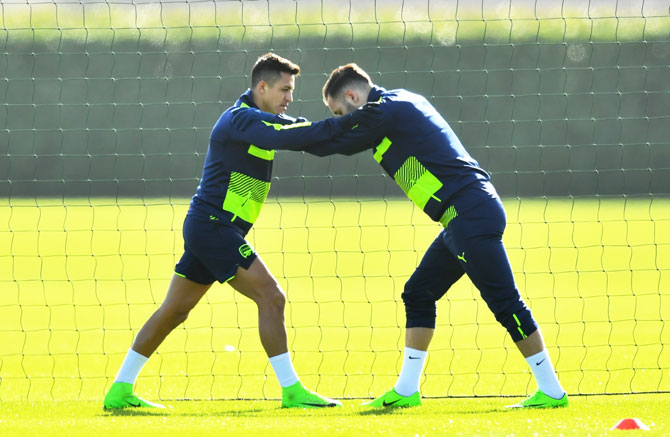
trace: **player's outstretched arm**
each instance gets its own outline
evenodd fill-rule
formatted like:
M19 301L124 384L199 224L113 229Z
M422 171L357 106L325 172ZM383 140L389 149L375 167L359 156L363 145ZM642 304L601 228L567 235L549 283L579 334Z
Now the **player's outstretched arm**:
M311 146L331 139L353 129L361 124L367 124L380 112L378 108L372 107L358 110L341 117L332 117L316 122L307 121L290 124L281 123L276 116L251 108L240 109L232 115L232 123L236 129L231 130L229 134L233 139L251 143L260 148L271 150L303 150Z
M380 141L376 141L379 136L378 131L374 131L368 128L359 126L355 129L344 133L332 139L315 144L303 149L307 153L322 157L337 154L350 156L375 147Z
M358 117L360 122L351 129L329 140L318 143L302 150L316 156L326 156L336 154L346 155L349 156L374 147L380 142L383 135L384 129L391 117L391 112L389 107L385 105L385 110L382 110L383 103L381 99L376 102L369 102L355 111L351 112L343 117L347 117L353 115Z

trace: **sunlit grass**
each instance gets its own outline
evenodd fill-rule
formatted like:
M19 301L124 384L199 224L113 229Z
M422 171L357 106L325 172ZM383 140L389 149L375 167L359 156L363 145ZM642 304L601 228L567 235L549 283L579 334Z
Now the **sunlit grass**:
M0 284L0 350L2 399L100 399L138 330L162 300L176 261L182 252L181 227L188 199L14 199L0 207L0 269L6 273ZM572 393L616 393L669 390L670 332L664 324L670 319L670 232L670 200L661 198L541 199L507 199L508 224L505 240L519 286L540 324L564 385ZM287 321L291 349L298 372L310 386L339 397L367 397L392 385L400 368L400 353L403 343L404 309L400 296L404 284L439 229L407 200L286 199L267 203L249 238L288 294ZM184 325L173 332L145 368L138 384L147 395L161 399L278 398L279 389L258 339L255 305L219 284L209 292ZM426 396L519 395L533 390L534 383L516 349L468 280L463 278L439 303L438 327L422 384Z
M409 436L418 435L615 435L623 431L609 431L621 418L637 417L651 429L644 436L666 435L670 429L667 422L670 396L666 394L652 395L571 397L569 408L556 410L510 411L503 407L517 399L492 398L474 399L427 399L422 407L379 412L360 407L360 400L344 401L344 408L321 410L281 410L278 401L169 401L167 411L132 411L109 413L102 410L100 402L0 402L0 425L4 436L20 436L38 434L42 436L73 435L115 436L123 434L149 436L182 435L271 435L275 436L320 435L324 436L397 435ZM638 435L633 431L627 431L626 435Z

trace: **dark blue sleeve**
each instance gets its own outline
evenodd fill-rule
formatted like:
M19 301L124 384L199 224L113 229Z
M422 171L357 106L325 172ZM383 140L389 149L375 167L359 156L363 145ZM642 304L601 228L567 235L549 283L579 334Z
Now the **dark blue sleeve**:
M227 134L233 140L249 143L261 148L270 150L274 149L281 150L302 150L314 144L328 140L352 127L353 119L344 117L336 118L330 118L316 122L303 121L287 124L287 117L267 113L254 108L240 108L233 111L231 119L231 129Z
M362 151L375 147L380 143L387 126L391 117L391 108L389 104L385 102L379 106L380 112L376 114L368 114L364 122L355 126L351 129L329 140L318 143L302 150L308 153L318 156L326 156L335 154L348 155L353 155Z
M332 139L315 144L302 150L310 154L318 156L326 156L336 154L346 155L348 156L356 154L376 146L381 141L379 131L368 127L359 126Z

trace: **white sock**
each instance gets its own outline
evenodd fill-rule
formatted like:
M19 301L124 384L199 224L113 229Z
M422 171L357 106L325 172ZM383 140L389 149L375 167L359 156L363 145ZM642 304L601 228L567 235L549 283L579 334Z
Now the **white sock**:
M536 354L526 358L526 360L531 368L537 382L538 389L554 399L561 399L565 392L557 378L552 362L546 349Z
M402 367L401 372L394 388L397 393L403 396L409 396L420 390L419 389L419 385L424 366L427 356L427 351L423 351L415 349L409 347L405 347Z
M275 356L269 358L270 363L282 388L290 386L298 382L299 380L298 376L293 366L289 352Z
M131 349L130 348L116 377L115 382L122 382L129 383L134 385L139 374L144 365L148 360L148 358L138 353Z

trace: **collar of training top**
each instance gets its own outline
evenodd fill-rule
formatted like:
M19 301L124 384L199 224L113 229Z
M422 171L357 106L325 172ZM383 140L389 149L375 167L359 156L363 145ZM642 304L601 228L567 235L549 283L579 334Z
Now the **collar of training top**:
M251 107L258 109L258 108L254 102L254 101L251 94L251 89L247 89L240 97L238 100L238 103L241 102Z
M371 90L368 96L368 102L374 102L379 100L382 95L382 94L386 92L386 89L382 87L375 85L374 85Z

